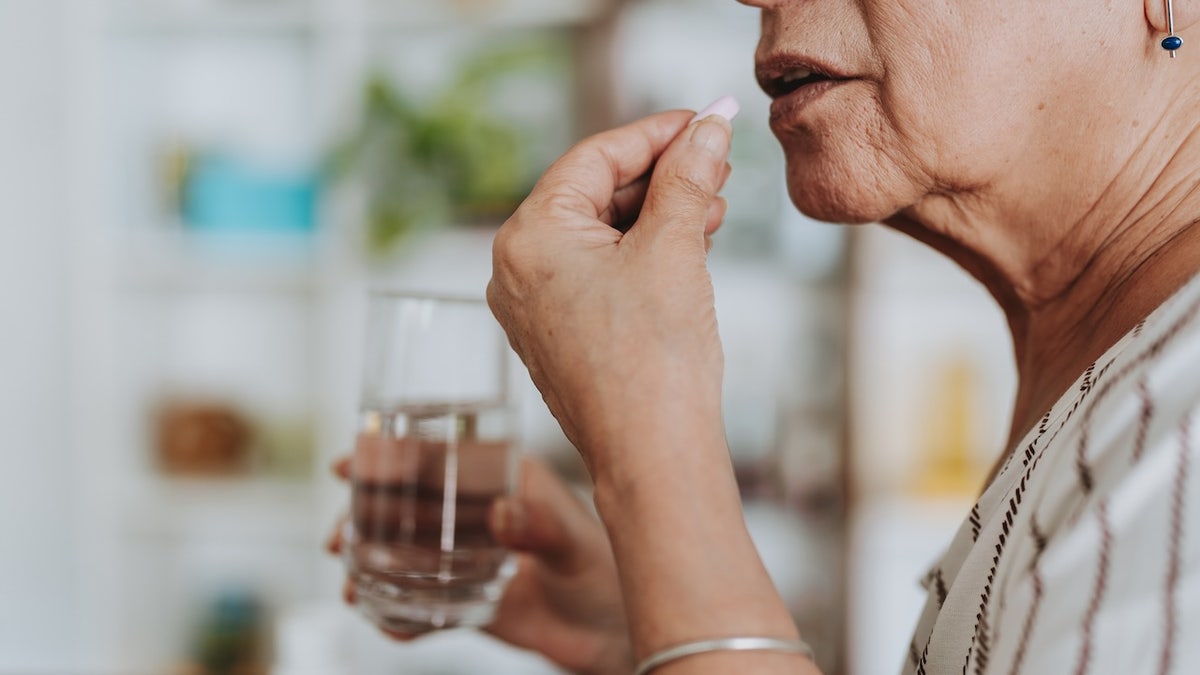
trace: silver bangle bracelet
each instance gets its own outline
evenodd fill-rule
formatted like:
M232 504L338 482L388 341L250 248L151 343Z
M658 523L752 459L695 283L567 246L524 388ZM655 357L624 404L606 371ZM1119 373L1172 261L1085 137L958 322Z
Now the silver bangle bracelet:
M703 640L683 644L656 652L641 662L634 671L633 675L646 675L655 669L670 662L689 656L716 651L769 651L803 655L810 660L814 659L813 649L806 643L799 640L786 640L763 637L733 637L730 638Z

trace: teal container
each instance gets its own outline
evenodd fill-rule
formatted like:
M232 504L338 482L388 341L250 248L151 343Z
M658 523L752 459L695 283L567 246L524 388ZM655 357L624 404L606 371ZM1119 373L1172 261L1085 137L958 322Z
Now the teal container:
M305 233L316 228L319 193L319 179L315 173L295 173L273 172L253 167L224 156L200 156L191 165L185 182L182 214L186 228L198 231L227 232L286 232Z

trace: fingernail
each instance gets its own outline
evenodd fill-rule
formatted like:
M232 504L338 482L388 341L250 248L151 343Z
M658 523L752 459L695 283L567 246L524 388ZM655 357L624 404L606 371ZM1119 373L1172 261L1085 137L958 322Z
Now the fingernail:
M724 158L728 153L730 146L732 129L725 118L718 117L710 121L708 117L692 127L689 141L694 146L702 149L717 158Z
M491 524L493 533L496 537L508 540L518 539L524 531L524 513L519 504L511 499L499 499L494 504L491 515Z
M715 115L731 122L737 115L740 111L740 105L734 97L726 95L719 98L711 104L703 109L693 117L689 124L693 124L699 121Z
M351 467L351 461L345 456L334 461L331 466L331 472L337 477L346 480L350 479Z

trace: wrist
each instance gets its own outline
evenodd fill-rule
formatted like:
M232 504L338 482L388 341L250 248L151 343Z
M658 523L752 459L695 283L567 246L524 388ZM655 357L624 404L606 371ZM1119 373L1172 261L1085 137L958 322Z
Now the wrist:
M679 416L660 415L658 409L645 416L629 415L582 440L580 451L587 463L597 493L622 493L638 489L655 489L656 479L664 473L682 470L699 471L715 476L733 475L720 409L712 410ZM673 422L664 420L686 420L681 422Z
M635 667L635 663L627 629L619 631L613 631L600 640L597 656L590 667L577 671L575 675L629 675Z
M622 581L622 589L629 614L633 653L644 657L651 651L703 638L748 634L795 639L795 626L759 559L744 522L740 498L725 440L708 429L675 435L669 440L613 455L622 458L598 472L594 497L598 512L609 533Z

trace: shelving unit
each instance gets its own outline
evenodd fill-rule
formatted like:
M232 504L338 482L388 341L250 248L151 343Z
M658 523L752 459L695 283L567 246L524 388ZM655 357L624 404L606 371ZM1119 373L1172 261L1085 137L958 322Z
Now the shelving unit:
M490 229L476 227L416 242L394 272L382 276L365 262L360 243L360 209L352 190L332 189L325 193L315 231L192 232L164 203L161 169L165 154L182 145L245 157L266 167L310 167L356 122L365 78L409 38L442 33L479 35L583 26L612 7L611 0L497 0L472 2L351 0L80 0L72 22L71 76L77 247L70 252L76 333L73 416L76 442L87 447L74 479L83 529L81 580L90 665L110 672L159 673L185 656L200 607L228 589L250 590L275 611L339 597L341 566L320 545L345 503L344 490L326 475L329 460L343 453L353 433L362 304L365 289L371 282L447 291L480 288L487 277ZM154 469L153 412L163 399L190 397L228 403L254 423L309 424L312 448L307 471L292 477L258 471L227 478L175 477Z

